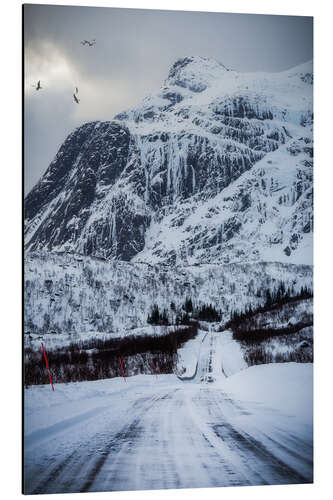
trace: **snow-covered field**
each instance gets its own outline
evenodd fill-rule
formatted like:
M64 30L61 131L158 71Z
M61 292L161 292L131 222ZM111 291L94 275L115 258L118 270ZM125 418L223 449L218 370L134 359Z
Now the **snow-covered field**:
M245 368L226 379L224 367L235 352L230 336L211 331L201 333L196 342L200 344L200 350L192 340L186 356L182 350L182 360L193 370L192 352L199 366L193 380L183 380L175 375L141 375L133 377L56 385L54 393L49 386L34 386L25 390L25 493L36 493L152 489L312 482L312 365L289 363ZM238 351L234 367L242 367L241 355Z

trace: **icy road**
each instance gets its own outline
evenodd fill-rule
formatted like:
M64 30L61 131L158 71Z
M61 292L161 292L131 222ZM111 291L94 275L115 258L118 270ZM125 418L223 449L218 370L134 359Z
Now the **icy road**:
M312 482L312 409L311 395L312 366L289 363L281 365L263 365L246 369L226 378L235 349L229 336L214 332L202 333L198 341L194 373L181 379L175 375L142 375L124 379L116 379L56 385L54 394L47 386L33 387L25 390L25 493L49 493L204 487ZM241 388L242 396L237 395L237 388ZM231 355L224 359L225 352Z

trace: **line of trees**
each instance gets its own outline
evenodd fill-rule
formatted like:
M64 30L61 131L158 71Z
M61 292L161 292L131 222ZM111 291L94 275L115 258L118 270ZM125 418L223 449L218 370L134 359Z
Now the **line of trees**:
M154 304L151 311L148 315L147 319L147 323L153 325L168 325L172 323L179 325L181 324L185 325L189 325L193 320L198 321L198 320L210 322L216 322L221 321L221 311L217 309L211 304L204 304L194 308L191 298L187 298L181 308L177 311L175 304L171 302L169 311L165 308L160 312L158 305ZM172 321L169 320L171 316Z
M162 312L159 311L158 305L154 304L154 305L150 314L148 314L147 321L148 324L155 325L170 325L167 310L165 309L164 308Z
M296 333L304 328L314 325L311 319L310 321L302 321L298 323L293 325L289 325L285 327L273 328L242 328L242 326L233 329L233 338L236 340L245 342L250 344L263 341L277 336L288 335Z
M313 363L313 351L312 346L306 349L297 348L283 352L278 352L275 354L267 348L265 344L255 343L250 346L248 346L244 353L244 359L249 366L272 363L296 362L299 363Z
M229 322L224 326L227 328L235 329L245 320L249 319L259 313L266 312L275 308L277 308L284 304L295 301L307 299L313 297L313 292L308 286L302 286L299 292L296 292L293 287L286 288L285 283L281 282L276 290L265 289L262 293L265 299L264 305L253 308L250 304L242 311L232 311Z
M208 305L204 304L199 308L195 311L195 317L199 320L211 322L216 322L221 321L221 312L215 308L215 307L210 304Z
M54 383L102 379L122 376L119 358L120 356L127 376L142 373L172 373L177 361L177 351L184 343L197 335L198 327L195 322L185 328L177 329L158 336L129 336L119 339L101 339L95 338L73 344L65 348L61 348L48 352L48 360ZM40 351L36 352L30 348L25 348L24 379L25 386L49 383L49 378L44 359Z

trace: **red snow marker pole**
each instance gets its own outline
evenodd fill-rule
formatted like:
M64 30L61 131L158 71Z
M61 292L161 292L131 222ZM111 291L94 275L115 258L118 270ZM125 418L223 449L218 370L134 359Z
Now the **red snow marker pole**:
M157 379L156 367L155 369L155 365L153 362L153 369L154 373L156 376Z
M44 356L45 360L49 375L51 385L53 392L54 390L54 388L52 378L49 367L45 351L43 343L41 343Z
M126 382L126 379L122 363L121 359L119 356L119 360L120 362L121 368L125 382Z

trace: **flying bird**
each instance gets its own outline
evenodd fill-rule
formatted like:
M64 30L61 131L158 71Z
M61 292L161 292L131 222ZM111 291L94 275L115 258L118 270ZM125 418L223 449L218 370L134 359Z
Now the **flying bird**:
M96 44L96 40L94 39L90 40L92 41L86 40L84 40L80 42L83 45L88 45L90 47L94 46Z
M32 85L32 87L36 88L37 91L43 88L41 87L40 83L40 79L37 83L37 85Z
M74 100L77 104L79 104L79 100L76 96L74 92L73 96Z

